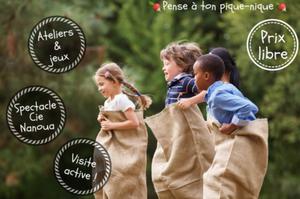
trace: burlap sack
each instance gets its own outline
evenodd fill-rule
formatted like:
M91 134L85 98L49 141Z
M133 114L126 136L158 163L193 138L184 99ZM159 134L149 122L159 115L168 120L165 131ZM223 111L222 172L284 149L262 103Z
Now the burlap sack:
M104 186L102 189L94 194L96 199L146 199L147 197L146 174L146 160L147 142L148 138L145 124L143 121L143 115L141 111L137 111L136 113L140 122L138 129L124 130L118 130L108 131L100 130L97 136L96 140L104 146L109 153L112 163L112 172L108 182ZM109 111L103 111L104 116L113 122L125 121L126 118L123 112Z
M202 177L203 173L208 169L212 161L214 154L213 141L206 124L200 111L197 106L193 106L185 110L181 110L174 104L166 108L161 112L145 119L146 123L152 130L157 140L157 147L152 162L152 178L155 189L160 199L165 198L171 198L170 194L177 198L183 199L188 198L202 198L202 185L203 187Z
M235 131L230 135L221 134L218 129L220 125L208 120L209 128L215 135L215 147L216 153L212 165L204 175L203 177L204 183L203 194L204 192L204 199L257 199L267 170L268 154L268 124L267 119L259 119L250 122L247 126Z

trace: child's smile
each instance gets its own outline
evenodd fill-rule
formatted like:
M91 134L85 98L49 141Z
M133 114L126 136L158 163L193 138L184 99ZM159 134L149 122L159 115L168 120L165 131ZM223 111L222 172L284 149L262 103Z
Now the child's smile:
M115 93L113 88L114 88L113 82L109 80L105 79L105 78L100 76L100 77L97 78L97 83L98 89L101 94L102 95L106 98L110 97Z

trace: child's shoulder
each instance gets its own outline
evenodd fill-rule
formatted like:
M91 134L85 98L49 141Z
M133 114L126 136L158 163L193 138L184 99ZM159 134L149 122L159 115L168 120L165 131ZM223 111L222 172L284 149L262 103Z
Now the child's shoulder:
M190 79L194 78L192 74L187 73L183 73L185 74L182 74L181 79Z
M128 96L122 93L120 93L115 96L113 100L109 101L106 100L104 104L104 105L106 108L106 110L115 111L125 111L129 108L135 109L135 105L134 104L128 97Z
M184 86L191 80L193 80L193 76L190 74L184 73L182 73L178 75L168 84L172 87L172 86L176 86L181 85L179 86Z
M218 81L216 82L209 87L207 91L208 93L213 95L213 96L223 93L228 93L232 94L239 93L241 92L233 85L229 83L225 83L221 81Z
M181 76L180 81L184 84L186 84L193 80L194 80L194 78L192 74L185 74Z
M232 84L230 83L224 83L223 81L223 83L219 85L221 86L216 87L213 92L214 93L213 96L217 96L221 94L221 95L223 94L227 94L236 96L241 97L243 98L244 96L241 91Z
M230 83L225 82L227 83L223 82L222 82L222 84L220 84L220 86L216 88L216 91L221 91L222 90L230 92L231 91L237 90L237 88L233 85Z
M122 93L115 95L113 99L112 100L110 99L106 99L104 103L105 104L117 103L122 102L130 101L130 100L127 95L126 95Z
M126 101L130 101L130 100L126 94L122 93L121 93L115 96L115 98L116 101L121 101L122 102Z

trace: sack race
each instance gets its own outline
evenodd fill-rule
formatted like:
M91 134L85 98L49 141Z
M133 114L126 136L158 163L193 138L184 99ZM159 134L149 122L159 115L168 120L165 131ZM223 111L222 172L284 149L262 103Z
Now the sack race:
M208 169L213 159L214 154L213 141L208 129L205 121L199 109L196 105L184 110L179 109L174 103L163 110L163 111L153 116L146 118L145 121L152 131L157 140L157 147L152 162L152 180L156 191L160 199L167 198L179 198L183 199L188 198L202 198L202 189L203 185L202 176L204 172Z
M105 131L101 129L97 136L96 141L103 145L109 153L112 164L112 170L110 178L103 188L94 194L96 199L120 199L118 198L127 199L147 199L146 173L147 145L148 138L147 131L145 124L143 121L143 115L142 111L136 111L140 124L137 129L123 130L117 130ZM102 111L103 115L112 122L119 122L127 120L123 112L119 111Z
M268 124L267 119L257 119L252 121L246 126L236 130L230 135L223 134L217 129L221 126L210 120L208 120L209 128L215 135L215 149L216 153L212 165L204 175L203 177L204 183L203 191L204 195L203 199L257 199L267 170L268 156Z

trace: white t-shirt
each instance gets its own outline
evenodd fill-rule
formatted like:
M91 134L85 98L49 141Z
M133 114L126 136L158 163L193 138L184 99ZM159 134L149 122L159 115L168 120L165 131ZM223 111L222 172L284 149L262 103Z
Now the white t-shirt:
M113 99L111 100L109 97L104 103L104 110L107 111L121 111L125 112L129 108L133 108L131 109L135 110L135 106L133 102L128 98L128 96L122 93L115 95Z

